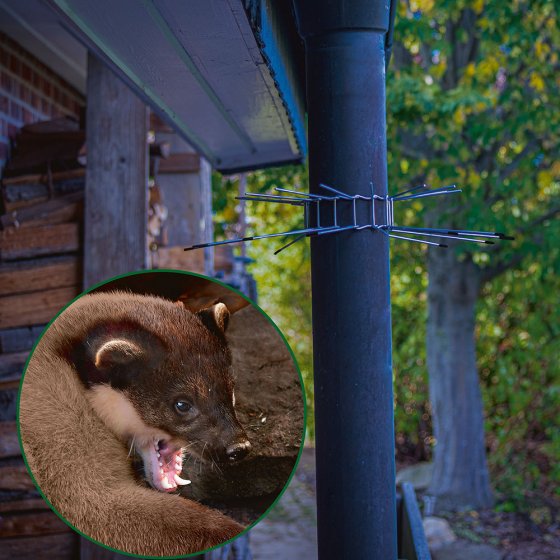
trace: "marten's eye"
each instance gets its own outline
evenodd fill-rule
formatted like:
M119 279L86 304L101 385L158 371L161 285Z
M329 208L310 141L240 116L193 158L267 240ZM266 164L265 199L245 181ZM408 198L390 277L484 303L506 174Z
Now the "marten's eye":
M192 405L188 402L184 400L177 400L174 404L174 406L175 410L181 414L185 414L191 411L192 407Z

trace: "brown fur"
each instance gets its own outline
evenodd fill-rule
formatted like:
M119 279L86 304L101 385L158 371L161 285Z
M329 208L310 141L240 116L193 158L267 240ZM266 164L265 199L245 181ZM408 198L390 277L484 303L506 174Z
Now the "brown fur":
M119 293L101 293L82 297L56 319L37 345L25 374L20 400L20 424L23 447L30 468L41 490L60 514L79 530L103 544L132 554L172 556L192 553L217 545L239 534L244 527L219 512L174 494L165 494L143 486L135 480L125 444L117 428L108 426L90 405L94 391L104 387L119 398L121 391L115 391L105 384L86 388L68 356L77 341L87 339L88 333L109 318L116 323L134 320L169 347L177 343L184 353L177 358L181 363L196 356L201 369L189 381L194 390L206 390L204 376L217 377L214 369L229 357L228 350L214 351L222 342L203 326L203 321L187 311L159 298ZM131 423L139 422L145 427L158 417L155 411L142 412L142 402L130 407ZM134 404L142 395L125 391L126 402ZM217 391L224 383L232 385L228 371L222 381L210 386ZM213 354L206 358L210 348L214 348ZM104 361L96 358L96 367ZM169 433L165 423L163 433ZM229 395L233 401L232 386Z

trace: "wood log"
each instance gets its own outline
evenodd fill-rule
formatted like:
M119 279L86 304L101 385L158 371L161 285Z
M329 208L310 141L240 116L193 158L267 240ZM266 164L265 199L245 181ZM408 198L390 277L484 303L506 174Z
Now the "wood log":
M34 490L35 488L34 484L26 469L25 465L20 465L0 466L0 489L5 490Z
M79 556L79 536L72 531L64 533L40 536L33 538L26 537L26 538L17 537L2 539L1 544L2 554L0 558L4 560L51 560L55 558L58 560L76 560Z
M41 334L45 325L39 325L35 326L0 330L0 353L11 353L25 351L29 351L33 346L35 342Z
M0 513L9 513L21 511L25 511L50 510L50 509L46 501L41 498L26 499L20 499L2 502L0 502Z
M33 226L52 224L75 221L80 221L82 217L84 193L79 191L49 200L10 211L0 217L0 225L2 229L12 226Z
M154 143L150 144L149 149L149 153L150 157L154 157L167 158L171 155L171 146L170 142L163 141L165 142Z
M72 179L60 180L56 182L40 183L36 182L22 183L3 186L3 198L6 208L10 210L10 205L17 203L34 204L37 199L46 197L50 199L56 196L63 196L75 192L83 192L85 185L84 178L76 178Z
M4 422L0 422L0 458L16 457L21 455L17 433L17 426L15 421L8 421Z
M41 174L30 174L11 177L2 179L2 185L18 185L28 183L37 183L48 184L48 175L43 173ZM53 183L66 180L73 179L85 178L86 172L86 168L80 168L68 171L53 172L51 176Z
M171 154L165 159L160 159L158 170L159 174L184 173L198 173L200 170L200 156L195 153L186 152L182 153L175 153Z
M78 256L62 256L58 257L45 258L29 261L0 264L0 296L4 296L64 287L81 285L82 258ZM2 350L6 352L15 350Z
M152 252L152 268L161 269L169 269L184 270L204 274L204 251L184 251L184 247L159 247L156 252Z
M231 246L226 245L214 246L214 267L215 271L222 271L227 273L231 273L233 269L233 250Z
M79 285L70 287L58 288L36 292L3 297L0 298L0 328L7 328L41 324L49 321L68 303L81 292Z
M43 512L24 513L20 513L13 515L2 515L2 523L0 526L0 538L20 536L30 536L56 534L70 532L71 528L64 523L53 511L41 511Z
M0 389L0 421L15 421L16 419L17 393L18 395L17 387L13 388L5 389Z
M25 352L2 354L0 356L0 390L11 388L18 387L29 353L30 352Z
M29 352L25 351L23 352L0 354L0 380L3 380L5 377L15 373L21 372L29 354Z
M65 223L61 224L22 228L10 228L0 232L0 260L12 260L30 258L42 255L74 252L80 248L80 235L78 223Z

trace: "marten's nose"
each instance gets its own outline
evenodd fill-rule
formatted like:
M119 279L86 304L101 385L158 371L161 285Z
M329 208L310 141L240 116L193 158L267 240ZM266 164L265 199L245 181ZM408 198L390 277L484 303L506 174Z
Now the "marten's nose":
M230 462L235 462L240 460L244 458L249 452L251 448L251 443L247 440L245 441L237 442L229 446L226 450L226 456Z

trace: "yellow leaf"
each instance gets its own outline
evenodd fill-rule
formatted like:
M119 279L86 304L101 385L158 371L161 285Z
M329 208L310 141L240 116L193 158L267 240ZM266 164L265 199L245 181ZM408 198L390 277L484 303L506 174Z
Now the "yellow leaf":
M400 161L400 167L403 174L406 174L409 168L409 164L408 160L404 159Z
M473 77L475 73L475 64L472 62L470 62L465 69L465 75L469 77Z
M469 186L474 187L474 188L479 187L481 183L481 179L480 175L473 171L472 170L469 174Z
M455 111L453 115L453 121L458 125L462 125L465 123L466 119L465 113L464 113L463 109L459 107Z
M484 0L475 0L473 3L473 10L478 14L482 13L484 5Z
M544 81L540 75L535 72L531 72L530 82L530 86L535 90L540 92L544 90L545 86L545 85Z
M551 173L547 170L543 170L538 173L537 178L537 182L540 189L544 189L548 187L553 181L553 177Z

